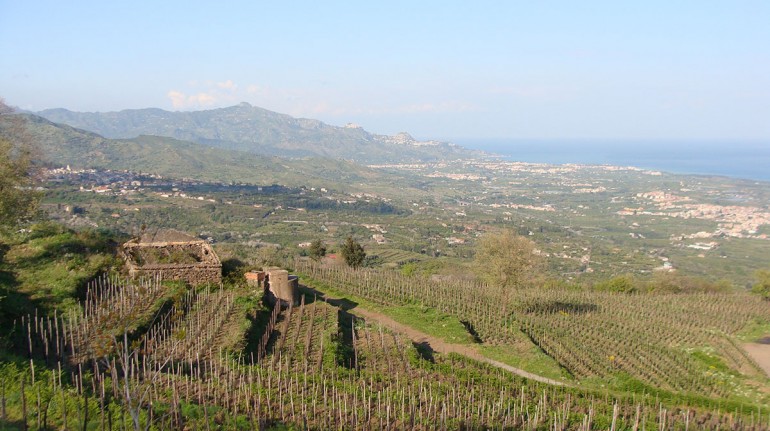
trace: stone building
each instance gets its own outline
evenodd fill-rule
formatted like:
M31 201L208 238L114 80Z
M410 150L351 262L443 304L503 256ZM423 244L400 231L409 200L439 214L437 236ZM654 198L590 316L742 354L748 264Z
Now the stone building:
M139 237L124 243L121 249L121 254L125 261L130 275L134 277L151 277L158 276L165 280L182 280L191 285L198 285L207 283L220 284L222 279L222 265L220 260L209 244L203 240L175 230L159 230L154 232L146 232Z
M288 274L288 271L277 267L267 267L262 271L255 271L244 274L248 284L253 287L262 287L265 291L265 296L269 303L274 304L279 303L284 306L291 304L297 305L299 296L299 281L298 276Z

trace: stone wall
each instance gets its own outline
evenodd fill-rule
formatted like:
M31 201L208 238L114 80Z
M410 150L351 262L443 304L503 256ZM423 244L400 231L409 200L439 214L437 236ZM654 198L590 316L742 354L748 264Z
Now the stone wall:
M143 235L142 238L129 241L121 247L121 254L132 277L160 277L164 280L177 280L184 281L191 285L210 284L219 284L222 280L222 268L221 261L208 243L180 232L174 231L159 231L151 235Z
M211 265L155 265L140 267L136 267L129 265L129 275L133 277L153 277L160 276L163 280L184 281L191 285L209 284L218 284L222 281L221 272L221 265L217 266Z
M257 288L262 287L265 280L265 272L261 271L251 271L244 274L247 284L248 285L253 288Z
M215 265L219 263L219 260L213 252L208 244L201 242L194 242L192 243L173 243L139 244L132 244L128 243L124 245L125 252L130 253L133 263L138 266L167 265L171 264L176 265L183 265L202 264Z

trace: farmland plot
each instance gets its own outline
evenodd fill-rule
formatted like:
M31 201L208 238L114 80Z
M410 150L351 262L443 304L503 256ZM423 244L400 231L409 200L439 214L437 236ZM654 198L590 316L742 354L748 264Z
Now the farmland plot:
M360 319L325 302L304 298L298 306L273 310L257 351L244 351L227 342L242 327L235 325L241 312L237 298L247 292L220 289L186 293L156 312L156 318L131 327L131 341L124 345L119 338L113 350L90 356L77 350L87 348L85 343L65 343L81 331L65 319L44 322L37 318L25 319L23 330L29 337L30 364L2 367L3 420L68 428L96 427L118 429L150 425L160 428L201 428L215 425L235 429L252 429L281 423L311 429L482 429L493 428L544 429L633 429L709 428L714 429L768 429L768 411L726 403L725 408L683 398L662 400L650 394L623 394L553 386L524 379L509 372L455 354L441 355L371 321ZM84 315L75 321L96 331L105 314L125 315L120 301L101 300L84 305ZM45 357L45 344L66 346L50 368L38 362ZM136 305L155 296L158 283L137 291ZM491 310L492 303L481 300L462 309ZM134 287L117 285L107 297L117 298ZM483 336L492 332L480 314L474 315ZM363 273L361 283L377 281L377 274ZM542 311L518 308L529 313L533 323ZM395 288L382 286L381 293Z
M310 277L348 293L378 304L419 304L434 308L469 323L484 343L503 346L519 342L522 333L579 380L608 379L622 373L650 387L657 387L676 392L721 397L743 396L748 400L761 398L767 393L752 382L758 381L767 387L766 378L759 367L735 340L735 335L750 322L767 320L770 315L770 303L750 294L704 293L700 294L636 295L583 291L521 289L502 301L499 290L491 286L465 282L438 282L416 277L404 277L396 273L321 266L296 260L295 267ZM724 362L727 372L714 370L710 361Z

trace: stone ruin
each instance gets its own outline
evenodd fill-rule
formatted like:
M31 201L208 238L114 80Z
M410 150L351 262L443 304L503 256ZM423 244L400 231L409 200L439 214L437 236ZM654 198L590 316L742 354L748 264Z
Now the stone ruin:
M209 283L216 284L222 283L222 265L220 260L209 244L203 240L175 230L159 230L152 233L145 232L138 238L132 239L122 245L120 252L126 263L130 277L160 277L164 280L179 280L184 281L191 285L197 285Z
M253 271L245 274L247 283L253 287L264 287L266 300L272 305L279 303L283 306L297 305L299 296L299 281L298 276L288 274L288 271L277 267L268 267L261 271Z

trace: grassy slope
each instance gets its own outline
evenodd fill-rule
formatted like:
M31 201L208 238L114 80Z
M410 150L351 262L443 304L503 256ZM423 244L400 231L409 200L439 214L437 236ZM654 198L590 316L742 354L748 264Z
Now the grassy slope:
M15 331L19 326L15 324L24 316L34 315L41 316L65 315L70 313L81 314L80 300L83 296L89 283L100 275L111 272L119 263L115 258L113 237L100 232L87 230L75 232L51 223L42 223L31 226L28 232L0 238L0 245L5 251L4 255L0 254L0 329L0 360L13 362L21 359L15 355L23 353L19 349L24 349L26 337Z
M77 296L82 293L87 283L98 275L113 268L117 263L113 256L115 244L109 236L93 231L74 232L54 224L45 223L31 226L31 232L6 239L9 248L4 257L0 262L0 271L2 275L3 301L2 308L8 319L30 312L34 313L35 307L46 311L56 309L60 312L65 312L77 307Z

